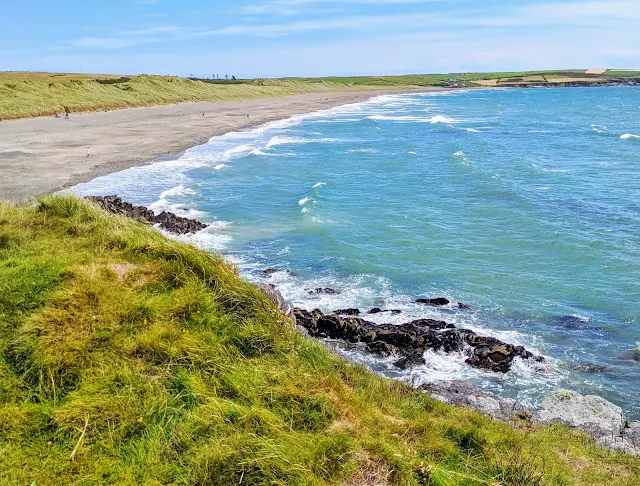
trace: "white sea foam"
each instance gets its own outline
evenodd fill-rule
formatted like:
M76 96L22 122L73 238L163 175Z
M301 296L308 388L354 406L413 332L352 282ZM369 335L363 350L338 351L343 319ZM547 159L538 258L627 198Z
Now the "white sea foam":
M620 138L622 140L633 140L640 139L640 135L631 134L629 133L625 133L627 134L623 134Z
M312 189L316 189L324 185L326 185L326 183L324 182L319 182L315 184L312 187Z
M244 144L225 151L223 155L224 159L229 159L236 155L253 152L252 151L256 148L249 144Z
M303 213L307 213L311 210L309 208L305 207L300 211Z
M452 118L441 115L436 115L427 120L432 124L440 123L451 124L456 123L459 121Z
M482 133L481 131L473 128L466 128L464 129L468 132L475 133Z
M156 213L159 213L165 211L171 212L183 217L192 218L201 218L207 215L206 212L190 207L189 203L172 201L171 199L177 197L186 197L196 195L195 191L182 184L162 192L158 200L148 205L148 208Z
M220 251L226 249L228 243L233 237L225 231L230 225L230 223L225 221L216 221L197 233L171 237L187 242L206 250Z
M408 154L417 155L417 152L413 151L409 151Z
M599 133L603 133L607 131L608 131L608 127L599 125L593 124L592 123L591 127L594 132Z
M376 121L387 121L410 122L414 122L423 123L430 122L430 119L422 117L414 116L397 116L385 115L379 114L381 115L372 115L367 118Z
M311 139L295 137L290 137L278 135L273 137L272 137L270 141L266 144L265 148L271 148L275 146L284 145L302 144L317 143L329 143L341 141L336 138L327 138Z
M221 164L218 164L213 167L215 171L216 170L220 170L226 167L229 167L225 164L223 163L219 163Z
M162 198L157 201L148 205L148 208L157 214L163 211L171 212L179 216L194 219L199 219L208 215L207 212L186 206L180 203L173 203L165 198Z
M369 148L367 149L350 149L346 152L351 153L356 153L373 154L378 152L376 151L378 150Z
M182 184L179 185L165 191L160 194L160 198L165 198L173 196L191 196L197 194L194 190Z
M309 202L311 200L307 197L304 197L298 201L298 204L301 206L303 206Z
M453 154L454 157L461 157L465 156L465 153L462 151L458 151Z
M543 172L556 173L567 173L572 172L575 170L573 169L556 169L548 168L540 166L537 164L533 163L532 166L537 169Z

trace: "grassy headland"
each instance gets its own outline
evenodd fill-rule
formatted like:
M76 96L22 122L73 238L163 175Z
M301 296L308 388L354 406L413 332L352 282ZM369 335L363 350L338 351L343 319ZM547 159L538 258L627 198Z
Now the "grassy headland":
M471 73L383 76L310 78L262 79L229 81L206 79L190 79L166 76L133 76L5 72L0 72L0 120L7 119L51 115L68 110L72 112L92 111L193 101L224 101L282 96L309 93L387 89L404 89L439 86L446 87L468 87L551 86L566 83L607 83L617 80L640 78L640 73L636 71L601 71L569 70L564 71L511 72L499 73Z
M137 222L103 212L87 202L69 197L45 197L29 208L0 203L0 485L106 484L317 485L327 484L364 485L637 485L640 480L640 459L598 449L591 438L561 426L541 427L523 422L515 428L463 408L450 407L400 383L387 380L341 359L317 342L299 335L258 289L240 279L234 269L219 257L169 239Z

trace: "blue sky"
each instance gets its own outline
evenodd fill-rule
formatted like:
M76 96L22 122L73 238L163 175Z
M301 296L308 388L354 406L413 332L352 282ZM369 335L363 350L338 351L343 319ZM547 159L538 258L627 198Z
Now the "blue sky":
M640 0L285 0L112 0L107 2L32 0L5 0L0 25L0 70L32 70L132 74L142 73L210 76L214 73L250 77L388 74L572 68L640 68Z

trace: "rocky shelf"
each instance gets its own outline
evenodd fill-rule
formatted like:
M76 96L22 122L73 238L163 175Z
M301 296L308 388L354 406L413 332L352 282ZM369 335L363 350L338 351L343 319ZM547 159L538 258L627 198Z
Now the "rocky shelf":
M310 312L296 307L293 312L298 326L303 328L312 337L337 339L353 344L358 344L368 351L384 357L397 356L396 366L403 368L425 364L423 355L426 350L441 351L448 353L462 353L467 355L466 363L474 367L501 373L508 372L515 358L544 362L544 358L533 354L523 347L505 343L493 337L481 336L470 330L458 328L452 324L442 321L430 319L420 319L398 325L390 324L377 324L355 316L361 313L358 309L343 309L326 315L317 309Z
M157 215L151 210L143 206L135 206L123 200L115 194L108 196L90 196L85 198L96 203L105 210L112 213L124 215L145 223L158 224L160 228L175 234L184 234L195 233L207 227L207 225L196 220L191 219L178 216L173 213L164 211Z
M497 372L507 372L516 356L539 363L544 362L544 358L535 355L522 347L504 343L494 338L480 336L472 331L458 328L446 322L428 319L421 319L398 325L387 324L379 325L354 316L361 315L361 311L355 308L343 309L327 314L317 310L310 311L292 307L273 284L262 287L286 316L290 317L300 332L317 338L338 340L347 344L381 356L397 356L396 366L403 368L424 364L423 352L428 349L468 353L467 363L472 366ZM466 406L494 419L515 424L546 424L561 423L592 436L601 447L619 452L640 455L640 421L628 421L621 408L599 396L583 395L567 390L558 390L548 394L538 408L531 409L514 399L499 397L492 393L483 391L470 381L459 380L447 381L438 380L421 385L419 389L436 399L457 406ZM375 307L368 314L378 314L385 311Z

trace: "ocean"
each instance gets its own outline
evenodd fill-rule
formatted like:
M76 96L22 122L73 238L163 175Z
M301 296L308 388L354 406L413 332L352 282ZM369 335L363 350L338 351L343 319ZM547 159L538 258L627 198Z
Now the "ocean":
M489 391L535 406L548 391L561 388L599 395L621 406L630 418L640 418L640 87L464 90L415 94L385 95L364 102L303 115L214 138L172 160L162 160L102 177L72 189L82 195L118 194L125 200L209 222L211 227L186 239L207 250L221 252L251 281L275 284L298 307L328 311L344 307L402 309L401 315L364 316L376 322L405 322L418 317L439 318L547 356L548 366L541 371L521 360L504 376L466 366L463 356L427 352L427 365L406 372L394 368L391 360L343 350L349 357L387 375L417 384L436 379L469 379ZM417 297L442 297L469 304L473 309L433 308L413 303ZM310 290L320 287L335 288L337 295L310 295ZM267 268L283 270L267 277L261 271Z

